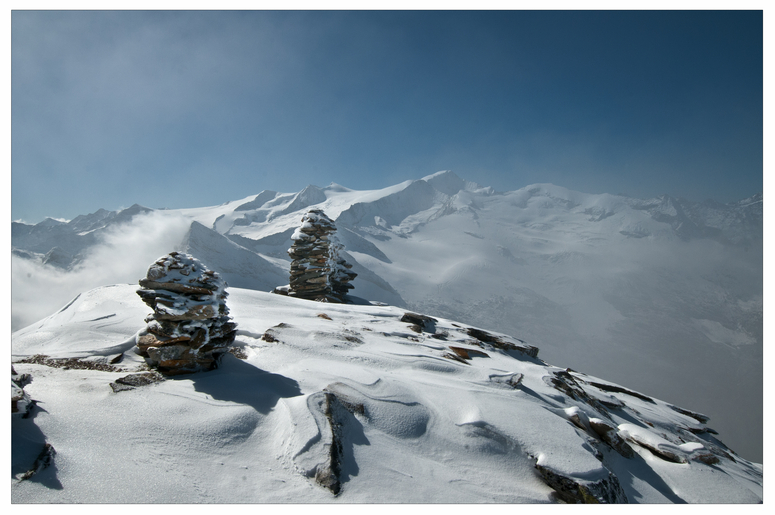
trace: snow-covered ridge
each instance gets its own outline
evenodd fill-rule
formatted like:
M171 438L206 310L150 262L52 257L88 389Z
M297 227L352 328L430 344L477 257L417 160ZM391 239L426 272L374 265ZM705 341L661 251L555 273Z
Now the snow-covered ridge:
M220 205L176 210L127 210L127 214L99 212L66 223L39 227L12 223L14 330L53 313L81 292L100 285L136 281L151 261L174 249L189 253L223 276L230 286L265 291L288 283L292 237L304 212L313 207L323 210L336 224L346 261L353 264L355 296L519 336L539 346L546 361L615 381L708 414L733 448L745 456L761 458L762 424L762 195L733 204L695 203L666 196L645 200L607 194L587 194L548 184L532 185L506 193L465 181L448 170L378 190L355 191L336 184L290 193L266 191Z
M502 502L757 503L762 499L762 469L727 448L702 415L608 381L544 363L528 342L446 319L420 316L392 306L324 304L237 288L229 289L229 308L239 328L232 353L225 355L218 370L112 389L110 385L144 369L144 362L133 350L148 309L137 297L135 285L115 285L85 292L58 313L13 335L14 370L33 378L23 389L42 409L33 407L34 418L13 418L12 501L17 503L256 502ZM28 479L20 480L47 443L48 467L40 465Z

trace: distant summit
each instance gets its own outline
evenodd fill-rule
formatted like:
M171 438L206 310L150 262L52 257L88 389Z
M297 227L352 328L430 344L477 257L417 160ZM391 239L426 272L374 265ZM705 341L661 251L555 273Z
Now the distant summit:
M617 195L583 193L552 184L535 184L504 193L466 180L448 170L376 190L361 191L334 184L324 187L311 185L298 192L260 191L218 206L163 211L164 215L190 229L174 241L160 241L148 247L187 251L221 274L231 287L269 291L288 282L292 259L287 253L302 217L311 210L322 210L336 226L336 235L345 248L341 255L357 275L350 283L359 298L520 336L536 344L547 361L606 378L709 414L732 448L757 460L761 456L763 415L759 407L763 401L763 198L761 193L734 203L693 202L664 195L646 200ZM77 287L58 298L44 280L77 267L105 268L94 260L108 231L127 230L160 213L136 205L118 213L103 210L68 221L31 225L12 223L12 260L16 265L13 292L27 292L52 314L81 292ZM12 303L14 330L40 319L24 315L25 303ZM136 248L121 258L136 261L121 268L144 267L158 255L145 256Z

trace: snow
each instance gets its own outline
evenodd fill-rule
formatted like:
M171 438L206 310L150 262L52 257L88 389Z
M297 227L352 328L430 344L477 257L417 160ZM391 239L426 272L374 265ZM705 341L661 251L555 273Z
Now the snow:
M13 335L13 358L17 373L31 373L33 380L24 390L39 404L32 419L13 419L12 476L27 470L32 448L48 441L56 450L54 464L24 482L12 478L13 503L216 503L557 502L536 471L535 463L579 480L594 481L614 471L624 482L622 486L630 502L758 502L761 498L761 469L738 457L712 466L696 461L669 464L643 449L629 461L608 449L600 462L586 433L568 421L569 415L601 416L589 405L563 395L545 380L560 369L519 352L477 347L487 354L461 363L444 357L449 345L471 345L460 323L440 318L434 328L445 340L414 332L400 319L406 311L392 306L325 304L230 287L228 305L239 330L235 344L248 355L243 361L227 353L218 370L188 375L114 394L108 384L144 363L131 349L147 310L129 284L86 291L60 312ZM677 436L679 424L699 423L658 400L648 402L626 394L611 393L628 408L609 412L619 424L620 432L691 457L704 448L700 436L677 446L645 423ZM331 434L321 408L325 392L363 408L348 412L342 422L342 489L337 497L309 477L326 460ZM124 351L123 371L109 372L17 362L30 355L109 357ZM521 385L516 390L490 378L521 373ZM582 374L573 376L585 382L610 383ZM260 339L270 329L277 341Z
M580 193L550 184L531 185L512 192L496 193L445 171L378 190L356 191L333 184L324 188L311 187L297 193L264 192L220 205L139 215L104 242L96 235L80 249L63 237L49 241L50 247L18 249L12 258L14 328L22 327L54 312L78 294L100 285L137 281L152 258L174 249L189 252L222 275L230 286L266 291L288 282L288 250L306 207L295 211L291 207L311 202L335 221L346 259L355 266L354 295L510 334L534 343L548 362L610 379L711 416L713 428L726 435L725 442L745 457L760 459L762 444L762 277L761 228L749 210L762 208L756 199L729 206L690 206L668 197L640 200L616 195ZM82 270L56 271L19 256L48 251L56 245L74 256L82 249L89 255ZM689 211L699 213L693 220L680 218Z

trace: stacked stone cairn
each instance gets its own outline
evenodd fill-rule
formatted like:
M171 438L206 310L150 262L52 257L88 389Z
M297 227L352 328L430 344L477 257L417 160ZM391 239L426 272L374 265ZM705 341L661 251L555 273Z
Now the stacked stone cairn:
M290 271L290 282L287 295L311 300L340 303L347 302L346 295L353 286L349 283L358 275L350 270L353 266L338 255L343 247L338 241L335 234L336 228L333 222L321 209L311 209L302 218L302 224L291 236L293 243L288 253L292 260Z
M17 374L12 365L11 368L11 413L19 413L26 419L34 403L29 396L22 388L33 381L29 374Z
M176 375L216 369L220 357L227 352L236 335L236 324L231 321L225 301L227 294L225 290L227 285L216 272L208 270L200 261L185 253L172 252L151 264L146 277L138 281L141 288L136 292L154 312L144 319L148 327L138 336L137 343L139 354L145 357L150 364L166 375Z

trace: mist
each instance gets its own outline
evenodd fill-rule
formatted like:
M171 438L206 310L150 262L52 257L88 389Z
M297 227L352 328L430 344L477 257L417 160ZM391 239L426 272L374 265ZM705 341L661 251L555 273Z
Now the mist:
M136 216L129 222L108 228L100 237L100 242L87 250L83 260L67 271L12 255L12 332L23 328L56 312L80 293L101 286L116 284L134 284L145 275L149 266L155 259L172 251L182 239L189 227L190 221L180 215L161 211L154 211Z

